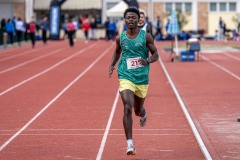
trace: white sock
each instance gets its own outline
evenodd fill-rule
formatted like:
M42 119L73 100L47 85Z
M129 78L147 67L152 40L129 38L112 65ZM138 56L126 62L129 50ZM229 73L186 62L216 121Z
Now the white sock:
M127 142L128 147L132 146L133 144L132 139L128 139Z

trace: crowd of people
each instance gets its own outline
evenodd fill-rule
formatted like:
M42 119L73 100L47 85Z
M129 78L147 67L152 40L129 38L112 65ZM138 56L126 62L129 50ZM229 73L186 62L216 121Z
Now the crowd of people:
M106 21L102 24L100 19L90 15L83 15L78 18L75 16L70 16L65 24L64 22L61 29L65 30L62 39L68 39L71 47L73 47L75 42L77 38L77 32L80 28L84 35L84 40L86 43L90 40L96 40L99 38L96 33L97 29L103 27L105 30L105 37L100 38L110 41L114 41L117 35L121 33L126 30L126 25L123 18L117 20L113 18L108 17ZM30 40L34 49L35 45L35 41L41 39L43 42L43 44L47 44L47 42L49 35L49 21L47 16L42 18L38 23L33 16L31 22L28 23L20 17L15 17L6 19L6 17L2 15L1 23L1 27L4 31L4 40L5 44L12 45L16 42L21 47L22 42ZM170 19L168 19L164 29L163 24L159 15L152 23L147 17L144 12L140 12L139 26L151 34L155 41L167 40L171 40L171 35L167 33L170 23ZM240 41L240 22L237 28L233 30L228 30L224 21L220 16L219 21L215 35L212 39L219 40L226 40L231 34L231 39ZM186 40L194 34L201 34L203 37L204 32L200 33L196 33L191 31L187 32L182 30L179 35L179 40ZM165 28L165 34L162 33Z
M41 36L44 44L48 43L47 42L47 32L49 28L49 24L48 19L47 17L44 17L40 24L36 23L35 19L33 16L30 22L28 23L25 21L20 17L15 17L6 19L6 18L4 15L1 20L1 29L3 30L4 34L4 43L7 44L11 45L13 46L15 41L20 46L22 45L23 41L27 42L29 40L31 41L32 47L33 49L35 46L36 36L39 37L40 37L39 32L40 28L42 30L42 34Z

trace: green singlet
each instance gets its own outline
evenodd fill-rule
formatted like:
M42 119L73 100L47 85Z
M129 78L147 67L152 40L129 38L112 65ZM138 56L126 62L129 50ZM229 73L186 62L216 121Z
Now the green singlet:
M122 55L118 65L118 75L119 79L125 79L130 81L138 85L147 85L149 81L149 65L141 66L139 63L138 59L141 58L145 59L148 58L148 49L146 45L146 32L140 29L139 33L135 39L129 39L126 34L126 31L122 32L120 36L120 44L122 51Z

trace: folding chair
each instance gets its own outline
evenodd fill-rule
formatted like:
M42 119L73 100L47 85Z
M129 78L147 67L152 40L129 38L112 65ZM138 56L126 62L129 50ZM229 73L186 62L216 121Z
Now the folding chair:
M193 52L197 54L197 61L199 61L200 57L200 51L201 49L199 41L197 38L190 38L187 42L187 51L189 52Z

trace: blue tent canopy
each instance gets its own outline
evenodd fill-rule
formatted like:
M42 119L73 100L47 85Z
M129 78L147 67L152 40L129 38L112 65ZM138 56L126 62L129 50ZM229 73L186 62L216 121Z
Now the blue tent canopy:
M177 11L173 10L170 17L170 22L169 27L167 31L168 33L172 35L176 35L179 34L180 30L179 31L179 26L176 12Z

